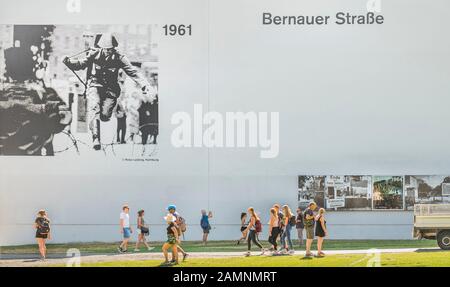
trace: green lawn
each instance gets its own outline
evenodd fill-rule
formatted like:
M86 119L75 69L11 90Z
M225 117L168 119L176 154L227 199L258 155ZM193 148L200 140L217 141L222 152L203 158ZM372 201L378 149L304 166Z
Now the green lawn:
M384 249L395 248L424 248L437 247L436 241L432 240L344 240L325 240L325 250L371 249L370 248ZM49 244L47 244L49 254L62 253L66 253L67 249L72 248L78 248L82 254L108 254L117 252L118 243L109 243L94 242L90 243ZM234 241L211 241L205 248L200 241L186 241L181 245L189 252L231 252L235 251L242 252L246 251L246 245L244 242L239 245ZM20 246L6 246L0 247L0 254L15 254L36 253L37 245L22 245ZM161 252L162 242L150 242L151 246L156 247L150 252ZM129 248L130 251L134 250L134 244L132 243ZM264 246L269 247L268 243L262 241ZM142 252L146 251L141 247ZM301 249L296 247L297 251Z
M180 267L277 267L366 267L370 258L363 254L352 254L348 255L332 255L321 258L315 258L307 259L297 256L274 256L276 257L265 256L222 258L214 258L204 259L196 258L190 259L178 265ZM450 267L450 252L420 252L408 253L386 254L381 254L380 261L382 267ZM82 267L155 267L160 265L161 261L155 260L147 260L143 261L122 261L82 264Z

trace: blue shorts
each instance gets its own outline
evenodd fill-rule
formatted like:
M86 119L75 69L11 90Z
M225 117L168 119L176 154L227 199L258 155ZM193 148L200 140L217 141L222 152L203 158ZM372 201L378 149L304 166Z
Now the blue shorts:
M127 239L131 237L131 232L130 228L123 228L123 236L126 240Z

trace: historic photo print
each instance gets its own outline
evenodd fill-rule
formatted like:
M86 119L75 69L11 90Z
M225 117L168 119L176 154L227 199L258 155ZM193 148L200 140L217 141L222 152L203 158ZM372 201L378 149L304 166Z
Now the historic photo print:
M153 32L154 25L0 25L0 155L9 156L64 156L73 155L86 156L97 154L122 158L150 158L157 159L158 147L158 45Z

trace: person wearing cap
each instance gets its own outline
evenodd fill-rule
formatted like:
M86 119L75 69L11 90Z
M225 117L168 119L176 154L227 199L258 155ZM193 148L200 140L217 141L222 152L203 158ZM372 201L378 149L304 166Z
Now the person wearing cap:
M178 245L180 241L179 236L178 228L177 228L175 223L176 219L174 215L169 213L169 214L164 217L164 219L168 225L167 230L167 241L163 244L162 249L165 258L165 262L162 263L162 265L174 265L178 264ZM170 262L168 256L168 251L171 247L172 249L172 259Z
M167 211L172 215L175 217L175 225L178 231L178 234L181 236L183 234L182 230L181 225L185 224L184 221L180 215L176 210L176 206L172 204L167 207ZM188 253L184 251L184 250L181 246L181 239L177 244L177 250L182 253L183 257L183 261L185 261L188 255Z
M118 76L120 70L122 70L142 88L143 94L150 95L151 100L156 97L156 91L131 63L128 58L117 50L118 45L117 38L109 33L102 34L95 47L88 50L84 59L64 57L63 62L69 68L75 71L87 69L87 119L90 131L92 133L93 147L96 151L101 149L100 133L100 121L109 121L116 106L120 91Z

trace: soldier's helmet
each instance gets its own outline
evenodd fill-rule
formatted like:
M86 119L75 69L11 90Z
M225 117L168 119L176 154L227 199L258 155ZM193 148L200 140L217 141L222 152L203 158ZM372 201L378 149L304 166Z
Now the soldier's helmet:
M118 43L116 37L110 33L105 33L101 35L96 45L100 48L114 48L118 46Z

